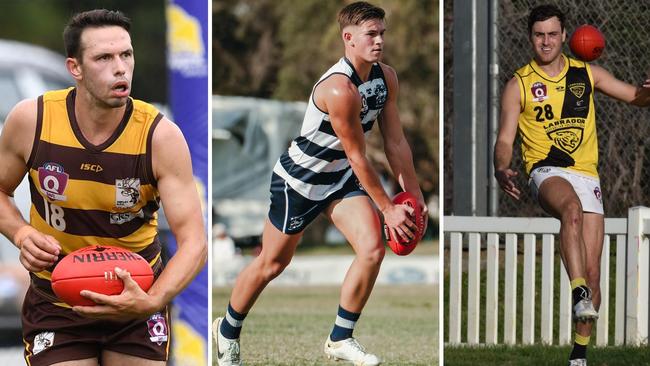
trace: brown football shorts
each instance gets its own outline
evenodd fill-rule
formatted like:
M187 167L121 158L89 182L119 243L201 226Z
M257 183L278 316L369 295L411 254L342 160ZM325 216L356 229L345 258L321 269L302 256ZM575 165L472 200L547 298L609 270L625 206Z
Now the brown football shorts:
M170 339L170 320L168 308L145 319L121 322L85 318L68 308L64 308L53 304L32 284L26 295L22 312L23 338L25 345L24 358L29 366L44 366L59 362L92 358L101 359L101 351L106 350L158 361L167 361Z

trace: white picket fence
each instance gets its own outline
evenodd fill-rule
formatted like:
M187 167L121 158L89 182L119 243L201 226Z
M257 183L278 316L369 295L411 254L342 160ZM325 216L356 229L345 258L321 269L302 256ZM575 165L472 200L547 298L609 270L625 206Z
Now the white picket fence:
M558 220L551 218L471 217L445 216L443 222L445 234L445 246L449 278L448 322L449 326L446 339L449 344L461 344L461 316L467 316L466 344L479 345L481 310L485 310L485 344L498 344L497 329L503 328L503 344L531 344L535 342L535 316L541 316L541 333L538 338L543 344L554 344L554 331L559 332L557 337L559 345L570 344L572 337L571 302L570 282L565 270L561 266L559 314L554 314L553 307L554 279L556 237L560 226ZM595 340L595 345L602 346L609 344L609 312L615 311L613 344L618 345L639 345L648 343L648 294L650 287L650 246L648 238L650 233L650 207L634 207L629 209L627 218L606 218L605 223L605 234L601 264L601 288L602 298ZM519 239L523 234L523 300L521 339L518 343L516 337L517 315L517 268ZM541 258L542 267L541 290L541 314L535 313L535 285L536 245L540 234L542 239ZM505 235L504 294L500 296L504 302L503 324L498 324L500 235ZM615 277L616 295L614 310L609 308L610 288L610 245L616 245L616 270ZM480 302L481 250L486 250L485 257L487 263L485 305ZM461 314L461 306L463 298L462 275L467 272L467 314ZM468 250L466 271L463 271L463 236L467 236ZM554 319L559 316L559 329L553 329ZM482 237L487 237L486 243L482 243Z

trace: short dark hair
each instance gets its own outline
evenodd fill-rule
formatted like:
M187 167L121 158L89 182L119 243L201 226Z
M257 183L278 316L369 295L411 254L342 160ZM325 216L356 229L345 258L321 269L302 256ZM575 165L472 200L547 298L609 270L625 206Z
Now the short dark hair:
M565 28L565 16L563 12L557 7L553 5L547 4L545 5L541 5L534 8L531 11L528 18L528 34L531 35L533 26L535 22L548 20L553 17L557 17L560 21L562 32Z
M359 1L350 4L341 9L338 15L338 20L341 30L348 25L358 25L366 20L375 19L383 20L385 16L385 11L378 7L363 1Z
M129 32L131 24L131 20L121 12L104 9L96 9L75 14L70 20L63 31L64 45L67 57L72 57L81 59L81 35L84 29L89 27L119 26Z

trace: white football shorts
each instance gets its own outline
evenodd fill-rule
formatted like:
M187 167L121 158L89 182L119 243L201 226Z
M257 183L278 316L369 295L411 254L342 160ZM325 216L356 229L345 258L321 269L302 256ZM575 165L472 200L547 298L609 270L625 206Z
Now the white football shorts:
M591 212L603 215L604 213L602 194L599 179L562 168L546 166L533 169L529 176L529 185L535 199L538 199L539 188L544 180L550 177L557 176L567 180L573 187L582 204L583 212Z

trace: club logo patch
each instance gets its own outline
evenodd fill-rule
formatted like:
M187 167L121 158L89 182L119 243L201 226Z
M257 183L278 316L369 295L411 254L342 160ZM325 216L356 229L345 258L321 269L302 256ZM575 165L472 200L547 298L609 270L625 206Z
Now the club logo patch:
M595 197L596 197L602 205L602 194L599 187L595 187L594 192Z
M35 355L46 349L50 347L54 344L54 332L42 332L35 336L34 341L32 353Z
M355 182L359 190L366 192L365 191L365 190L361 183L358 179L355 178Z
M582 97L584 93L586 88L584 83L575 83L568 86L568 87L571 92L575 97L580 98Z
M585 120L581 118L571 118L569 119L563 119L549 123L550 124L544 126L545 131L549 139L553 141L555 146L570 154L577 150L581 144L583 139L583 133L585 125Z
M66 201L67 198L64 194L68 181L69 175L65 173L63 167L59 164L49 162L38 168L38 177L41 192L51 200L56 201Z
M294 230L299 228L303 226L304 222L304 218L302 216L298 216L296 217L291 217L289 220L289 224L287 230Z
M563 150L569 153L573 153L580 145L582 140L583 134L583 130L576 128L566 128L568 129L557 130L550 135L555 144Z
M546 85L540 82L534 82L531 87L531 91L533 95L533 99L531 99L535 102L541 102L547 99L548 99L547 90Z
M168 338L168 329L165 318L159 312L152 315L147 321L148 330L150 337L150 341L159 345L162 345L163 342L167 342Z
M117 179L115 184L116 188L116 194L115 205L117 209L126 209L131 208L135 206L139 200L140 196L140 178L125 178L123 179Z

